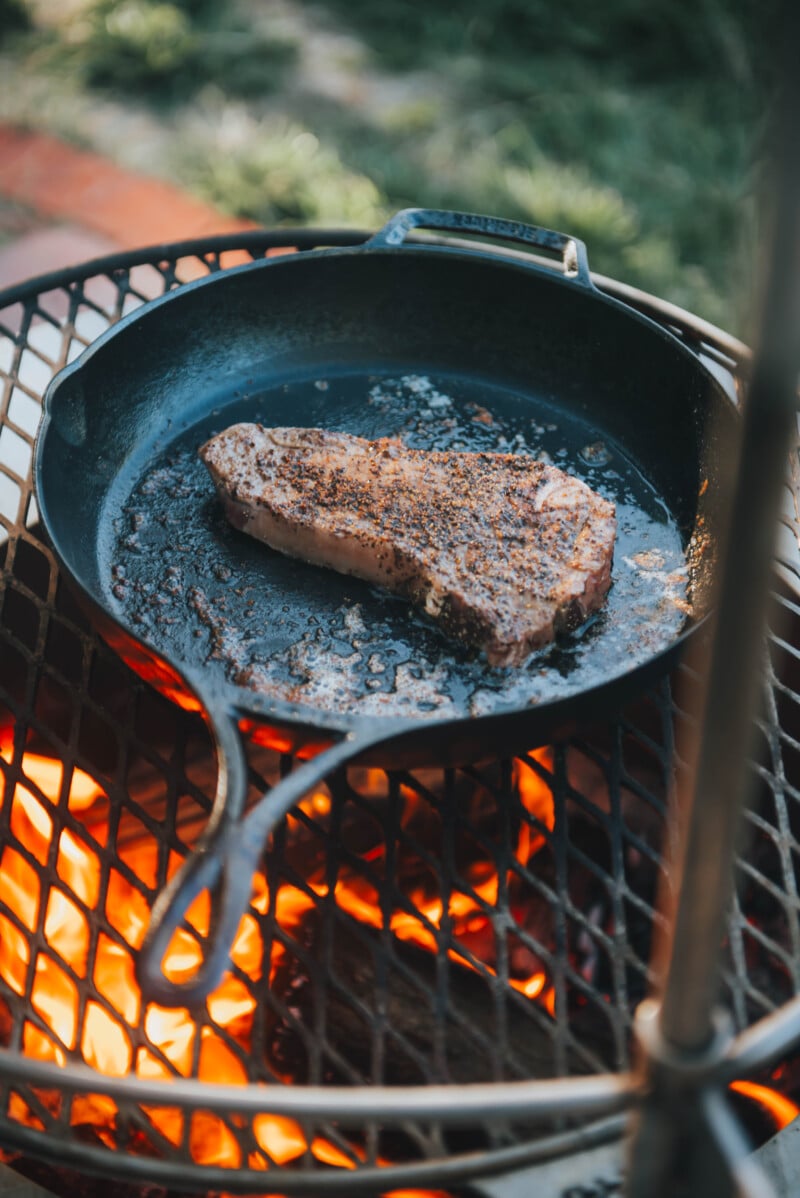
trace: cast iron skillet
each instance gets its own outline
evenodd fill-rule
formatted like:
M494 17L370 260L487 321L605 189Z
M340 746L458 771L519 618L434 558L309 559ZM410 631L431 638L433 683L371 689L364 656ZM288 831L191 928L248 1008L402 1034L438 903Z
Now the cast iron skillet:
M590 713L607 712L672 664L698 619L687 619L667 595L685 553L695 614L702 611L708 561L707 519L717 492L721 446L735 419L730 402L696 357L665 330L593 288L583 244L563 234L484 216L408 209L362 246L261 261L195 282L140 309L103 336L49 387L34 459L40 514L64 570L86 602L102 634L136 670L171 697L204 710L216 742L220 775L212 818L197 847L159 898L139 961L139 978L147 999L180 1006L200 1003L220 980L266 839L278 820L314 785L357 756L392 766L465 761L531 748ZM242 418L275 425L319 426L367 435L398 434L415 446L547 452L618 502L620 530L608 607L587 629L516 671L496 672L449 643L405 605L359 582L279 556L227 526L195 450L211 434ZM246 773L240 728L254 719L278 728L293 746L325 746L244 813ZM162 974L165 949L195 896L213 890L213 918L202 967L192 979L177 985ZM416 227L515 241L557 256L561 270L479 246L407 239Z

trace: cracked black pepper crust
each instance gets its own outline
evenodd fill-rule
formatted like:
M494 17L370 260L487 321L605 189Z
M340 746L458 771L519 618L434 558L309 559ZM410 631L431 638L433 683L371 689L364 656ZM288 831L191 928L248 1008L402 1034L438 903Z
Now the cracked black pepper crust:
M364 578L412 600L451 636L483 651L492 666L516 665L558 633L573 629L601 605L609 586L616 527L614 505L565 472L531 458L511 454L439 452L408 449L393 439L373 441L318 429L271 428L240 423L214 437L200 449L232 524L283 552Z

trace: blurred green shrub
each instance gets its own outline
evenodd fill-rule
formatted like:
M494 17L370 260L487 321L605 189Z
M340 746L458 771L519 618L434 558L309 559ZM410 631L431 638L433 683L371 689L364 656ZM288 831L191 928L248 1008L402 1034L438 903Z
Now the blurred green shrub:
M100 0L89 9L86 18L71 29L69 40L73 61L90 85L125 91L133 89L159 99L178 101L188 97L205 84L216 83L235 96L267 94L278 87L295 58L296 46L286 39L269 39L252 30L235 26L233 15L226 5L214 6L200 0Z
M225 211L257 220L267 225L286 223L320 223L370 227L381 223L385 215L381 194L373 181L365 175L346 167L333 147L323 144L315 134L295 122L254 119L243 107L219 106L207 102L187 131L178 155L180 172L196 192Z
M9 34L30 28L30 19L24 4L23 0L0 0L0 45L4 42Z

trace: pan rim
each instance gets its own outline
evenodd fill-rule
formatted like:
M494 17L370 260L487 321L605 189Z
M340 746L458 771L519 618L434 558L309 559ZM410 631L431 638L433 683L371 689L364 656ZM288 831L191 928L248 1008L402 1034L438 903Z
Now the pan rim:
M648 329L689 361L703 369L712 385L724 394L720 382L691 349L660 323L592 283L588 285L577 282L541 260L526 261L519 251L502 251L487 247L441 244L433 240L424 242L413 240L398 248L366 243L305 251L250 261L183 283L132 310L104 331L71 362L66 364L48 383L42 399L43 418L48 414L60 384L82 369L114 339L164 307L235 277L269 270L294 269L301 265L322 260L357 257L384 257L392 260L416 257L445 256L458 260L480 259L504 271L537 276L558 287L567 288L575 295L587 295ZM42 429L43 421L36 438L35 453Z

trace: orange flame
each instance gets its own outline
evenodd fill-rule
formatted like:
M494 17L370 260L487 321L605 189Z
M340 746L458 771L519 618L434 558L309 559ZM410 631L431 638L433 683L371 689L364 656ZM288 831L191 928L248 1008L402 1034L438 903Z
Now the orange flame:
M241 1086L248 1081L242 1058L250 1049L256 1002L248 987L231 971L206 1002L212 1026L199 1025L187 1010L144 1004L135 978L134 961L150 919L150 905L143 891L153 891L179 867L181 857L172 851L164 863L165 846L141 822L136 840L117 846L113 864L104 866L102 850L111 834L105 793L88 773L47 757L25 752L19 782L7 787L0 772L0 807L6 807L17 847L5 846L0 857L0 976L19 996L29 992L34 1018L24 1021L23 1052L64 1066L73 1054L104 1076L130 1075L167 1082L176 1074ZM483 956L469 947L486 931L501 889L520 885L516 867L526 868L555 822L551 789L530 765L515 764L515 780L522 808L542 830L520 817L513 857L515 864L502 879L489 856L462 867L463 884L450 890L446 902L422 880L406 887L407 905L389 915L389 927L395 936L436 952L443 923L447 920L451 958L473 969ZM263 1169L297 1160L309 1151L319 1162L353 1169L353 1158L322 1138L307 1139L300 1125L290 1118L263 1114L253 1120L253 1134L259 1150L243 1157L234 1121L206 1111L187 1115L174 1108L149 1105L143 1109L155 1132L170 1144L187 1142L197 1163ZM285 884L270 896L264 874L255 875L252 911L265 915L273 902L277 921L288 933L297 932L307 914L328 891L328 882L310 878L305 891ZM188 929L177 930L163 963L167 976L177 981L192 975L201 962L200 938L208 932L210 914L208 895L201 895L187 915ZM267 962L257 919L249 912L243 916L232 950L233 963L249 978L274 977L286 951L277 940ZM362 874L342 869L335 885L336 902L356 919L373 927L383 927L384 910L376 890ZM92 1095L72 1100L71 1121L92 1124L111 1147L118 1110L110 1099ZM541 969L509 983L552 1009L553 993ZM300 806L309 818L325 818L330 810L330 796L321 790L306 797ZM421 798L410 788L400 787L404 830L418 817ZM361 782L370 794L386 796L386 773L365 769ZM18 1095L13 1104L15 1116L32 1127L40 1122ZM92 913L102 904L109 931L92 932ZM55 879L43 889L38 868L55 861ZM363 856L374 865L386 850L379 842ZM433 1198L430 1191L401 1191L395 1198ZM135 1028L142 1027L151 1047L136 1047ZM90 983L81 1015L79 978ZM64 825L53 848L56 806ZM546 770L550 760L546 749L532 755ZM41 927L47 947L30 948ZM11 766L12 750L0 748L2 759Z
M792 1123L800 1114L800 1108L786 1096L767 1086L745 1080L738 1080L730 1084L729 1089L754 1101L767 1110L774 1120L776 1125L776 1129L780 1130Z
M555 815L553 790L528 763L521 760L515 760L515 780L520 800L527 813L552 832L555 822ZM520 831L516 854L517 859L522 866L526 866L534 854L545 845L545 836L541 833L536 834L528 823L523 822L520 827ZM552 767L552 751L546 748L534 751L530 755L540 765L547 769Z
M498 903L500 877L492 862L479 861L464 870L467 888L450 890L446 908L440 896L427 894L424 884L408 888L409 909L392 911L389 928L398 939L408 941L432 952L438 949L437 933L446 917L449 925L448 937L468 947L469 936L487 925L491 911ZM376 928L383 928L383 913L378 892L364 877L347 874L335 886L336 904L358 920ZM552 830L555 819L553 793L546 781L527 763L515 760L514 780L521 803L526 812L548 830ZM525 977L508 979L508 984L532 999L539 999L553 1015L555 994L544 973L537 969ZM545 843L545 835L534 830L526 820L520 820L514 856L524 868ZM449 947L448 956L462 966L481 971L467 955ZM552 765L552 751L543 747L530 754L546 770ZM419 801L414 792L400 788L412 798L406 804L401 822L406 826L414 803ZM509 871L505 884L512 888L516 881L514 871ZM482 965L490 973L496 973L491 965L483 960ZM383 771L373 771L384 781ZM315 888L320 895L327 892L322 888Z
M91 980L99 999L87 999L80 1028L78 986L69 973L86 977L90 937L89 913L99 904L102 867L98 850L108 831L89 822L60 832L55 860L58 879L43 896L34 862L47 862L54 822L47 808L61 801L65 788L65 768L56 760L25 752L22 761L23 780L8 789L0 773L0 806L10 805L11 828L21 850L6 846L0 857L0 977L22 996L32 968L31 1006L47 1030L26 1019L23 1031L23 1053L64 1066L69 1053L78 1052L86 1064L105 1076L135 1075L168 1081L175 1071L189 1077L196 1065L197 1077L217 1083L246 1084L245 1066L221 1036L210 1027L199 1028L187 1010L165 1009L151 1003L144 1008L134 973L134 952L141 944L149 919L149 905L126 873L155 882L159 847L153 837L120 855L121 867L109 870L105 914L117 937L98 932ZM254 1125L255 1142L269 1155L260 1158L260 1167L290 1161L310 1150L319 1159L330 1160L337 1150L321 1141L308 1145L300 1126L290 1119L263 1114ZM238 1167L243 1163L236 1135L221 1116L198 1111L189 1118L189 1140L192 1156L199 1163ZM246 1048L255 1001L241 982L229 974L208 1001L209 1013L218 1029ZM231 953L237 966L257 978L262 968L263 944L254 918L244 915ZM87 813L105 793L89 775L76 767L67 777L66 804L72 814ZM99 1129L113 1127L117 1107L99 1095L73 1100L71 1122L93 1124ZM173 978L193 971L199 963L199 944L187 931L178 931L164 964ZM173 1144L182 1142L184 1114L174 1109L149 1106L145 1110L157 1131ZM141 1020L154 1051L133 1048L131 1030ZM48 948L31 957L30 936L42 921ZM20 1098L14 1104L14 1115L32 1126L41 1124ZM208 915L198 902L189 920L202 933L207 927ZM0 749L4 762L11 764L11 749ZM180 860L174 855L166 872L173 873Z

